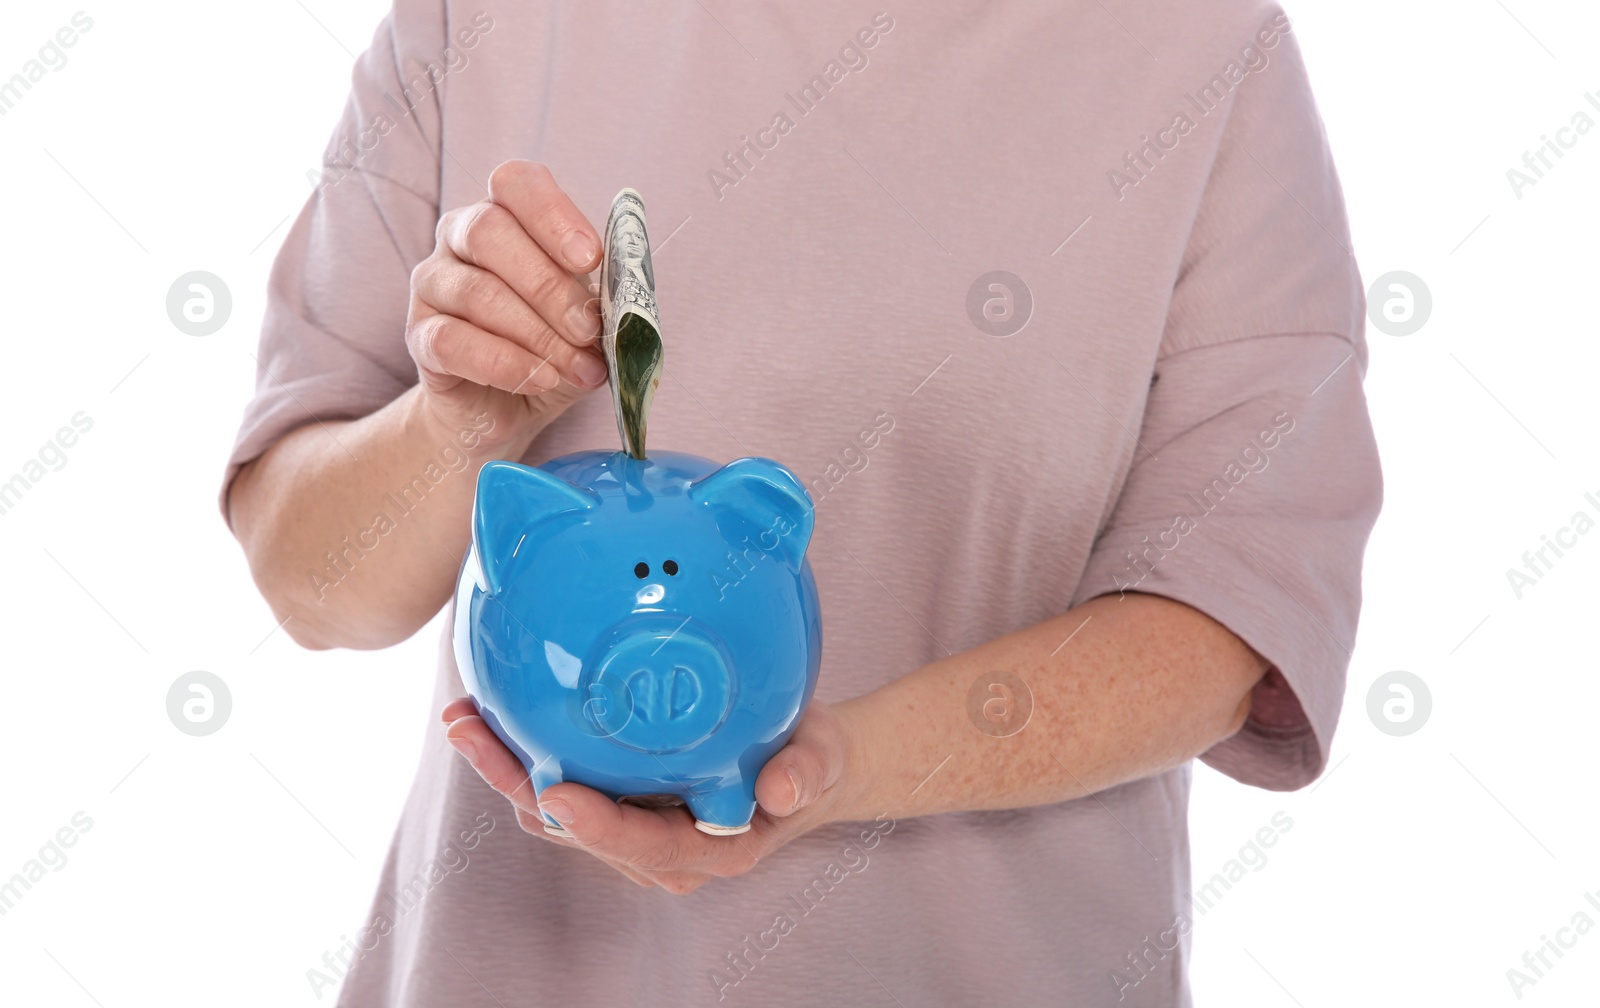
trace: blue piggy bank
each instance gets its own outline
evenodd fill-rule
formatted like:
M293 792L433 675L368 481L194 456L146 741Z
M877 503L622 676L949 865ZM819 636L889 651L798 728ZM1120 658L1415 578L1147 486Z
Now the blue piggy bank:
M813 527L813 505L804 487L786 467L767 459L745 457L723 466L688 453L658 452L641 461L624 452L585 451L556 458L536 468L498 460L480 470L472 519L472 546L458 583L453 640L461 679L486 722L527 768L536 793L557 782L574 781L612 796L674 795L686 804L704 833L733 834L747 831L755 809L754 782L765 763L790 738L815 687L821 655L821 621L815 582L805 555ZM565 832L546 816L547 831Z

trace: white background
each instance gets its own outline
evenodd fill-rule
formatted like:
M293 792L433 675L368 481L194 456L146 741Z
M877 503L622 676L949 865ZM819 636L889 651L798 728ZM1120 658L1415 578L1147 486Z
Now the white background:
M10 478L78 410L95 426L0 523L4 578L6 727L1 733L0 879L11 876L79 810L94 822L54 870L0 918L0 999L9 1004L314 1005L305 972L361 924L432 710L428 709L436 624L387 652L305 653L275 627L215 506L218 476L250 388L267 269L346 97L349 68L385 8L380 0L106 6L56 70L0 118L6 340L0 480ZM1372 328L1368 390L1386 472L1386 506L1367 553L1366 607L1329 775L1294 795L1252 791L1199 766L1191 816L1196 879L1209 878L1280 809L1294 820L1267 859L1199 920L1193 976L1199 1005L1515 1004L1506 971L1573 917L1600 886L1593 756L1600 720L1595 654L1600 533L1588 535L1518 600L1505 573L1600 494L1594 442L1600 128L1582 138L1541 182L1515 196L1505 173L1577 112L1600 86L1595 6L1535 0L1429 5L1383 0L1300 0L1289 7L1341 173L1363 276L1409 270L1432 289L1433 315L1416 334L1395 338ZM164 297L175 277L200 268L224 277L233 295L233 319L215 336L189 337L168 323ZM164 708L169 683L195 668L221 675L232 691L232 717L220 733L199 739L175 731ZM1380 733L1367 714L1368 686L1396 668L1422 677L1434 705L1426 727L1404 738ZM1600 985L1600 933L1587 934L1520 998L1531 1005L1589 1004ZM0 14L0 79L16 71L80 8L46 0Z

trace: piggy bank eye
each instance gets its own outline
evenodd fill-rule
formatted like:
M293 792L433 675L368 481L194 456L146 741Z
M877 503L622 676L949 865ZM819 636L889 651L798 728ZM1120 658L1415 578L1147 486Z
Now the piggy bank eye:
M635 566L634 571L637 578L644 579L649 576L650 570L648 564L644 562L640 562Z
M674 560L669 559L664 562L662 568L667 575L674 576L678 573L678 566Z

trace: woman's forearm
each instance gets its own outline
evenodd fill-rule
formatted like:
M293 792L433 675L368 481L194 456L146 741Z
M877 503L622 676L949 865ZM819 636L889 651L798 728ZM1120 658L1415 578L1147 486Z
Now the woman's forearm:
M417 385L360 421L310 423L290 433L237 473L228 497L230 522L247 553L254 579L289 634L308 647L378 648L395 643L415 632L447 602L470 537L469 522L479 463L492 458L521 458L536 435L585 394L606 384L607 363L596 345L602 322L587 277L600 263L601 242L596 231L542 164L511 159L489 174L487 198L440 214L432 253L411 269L404 341L416 369ZM283 276L274 271L274 283L291 282L298 262L291 256Z
M962 810L1019 808L1063 801L1164 771L1195 757L1240 729L1250 709L1251 693L1269 665L1226 628L1189 606L1157 596L1131 593L1094 599L1060 616L923 667L875 691L834 707L848 728L851 794L840 802L840 819L869 819L883 812L896 818ZM1008 685L1007 673L1025 684L1025 692Z
M448 429L420 406L416 387L361 420L306 424L287 435L238 473L229 493L230 521L246 552L255 581L288 634L305 647L379 648L399 642L425 624L447 601L470 539L469 518L479 464L488 457L519 458L534 436L528 430L502 431L488 414L459 430Z

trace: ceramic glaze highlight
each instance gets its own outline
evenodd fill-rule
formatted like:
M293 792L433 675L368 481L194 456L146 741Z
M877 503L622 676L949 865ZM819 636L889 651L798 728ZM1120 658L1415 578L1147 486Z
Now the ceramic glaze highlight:
M755 808L754 781L765 762L787 742L814 690L821 656L821 622L815 583L805 553L813 527L813 505L804 487L788 469L768 459L743 458L722 466L695 455L659 451L640 461L624 452L586 451L550 460L537 468L491 461L480 472L473 514L473 543L458 584L453 639L460 676L487 723L528 768L536 793L559 781L575 781L613 796L667 794L681 797L706 833L746 831Z

